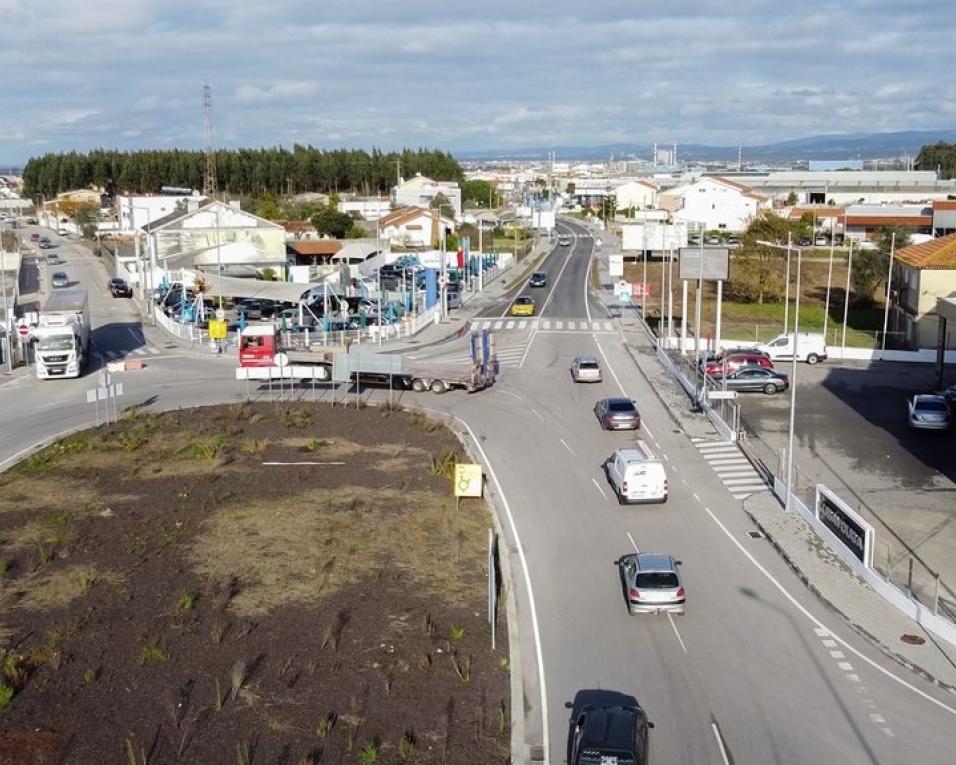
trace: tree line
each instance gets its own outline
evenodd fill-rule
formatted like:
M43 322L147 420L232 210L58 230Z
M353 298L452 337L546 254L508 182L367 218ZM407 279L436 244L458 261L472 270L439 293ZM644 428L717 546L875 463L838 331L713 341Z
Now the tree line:
M325 150L296 144L291 150L281 147L216 151L217 191L232 195L294 194L304 192L386 194L401 176L408 178L420 173L435 180L463 181L462 169L450 153L423 148L386 152L380 150L346 149ZM202 190L204 170L204 155L202 151L174 150L150 150L127 152L98 149L85 153L51 153L29 159L23 173L25 194L33 199L54 197L59 192L93 186L105 188L108 193L157 193L163 185Z
M937 142L931 145L923 145L915 161L915 166L917 170L934 171L939 170L939 179L949 179L956 178L956 143Z

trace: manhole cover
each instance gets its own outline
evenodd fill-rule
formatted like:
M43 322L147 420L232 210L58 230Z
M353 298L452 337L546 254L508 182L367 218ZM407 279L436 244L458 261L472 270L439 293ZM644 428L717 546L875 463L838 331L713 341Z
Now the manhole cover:
M544 762L545 756L544 746L540 745L533 745L529 747L529 759L533 762Z
M757 531L749 531L748 534L751 538L755 539L759 539L763 538L763 536L761 532Z
M900 638L902 642L909 644L916 645L921 645L925 643L925 638L917 635L908 634L904 634Z

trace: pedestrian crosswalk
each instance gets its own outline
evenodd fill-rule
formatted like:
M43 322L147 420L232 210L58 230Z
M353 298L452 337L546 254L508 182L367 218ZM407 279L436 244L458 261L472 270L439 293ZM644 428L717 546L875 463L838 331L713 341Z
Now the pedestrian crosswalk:
M100 355L110 361L113 361L126 358L130 356L145 356L149 355L156 356L160 355L161 351L152 346L138 347L131 349L114 350L114 349L99 351Z
M469 352L461 352L448 355L439 355L429 356L418 354L404 356L415 364L462 365L470 363L471 359ZM528 342L507 345L497 345L496 354L500 368L515 367L519 365L527 350Z
M691 438L692 442L733 496L737 499L744 499L754 493L769 490L768 485L741 451L736 443L709 440L701 438Z
M471 326L472 330L488 329L499 331L510 331L533 330L540 332L590 332L607 333L615 331L614 321L608 319L556 318L527 318L477 317L471 320Z

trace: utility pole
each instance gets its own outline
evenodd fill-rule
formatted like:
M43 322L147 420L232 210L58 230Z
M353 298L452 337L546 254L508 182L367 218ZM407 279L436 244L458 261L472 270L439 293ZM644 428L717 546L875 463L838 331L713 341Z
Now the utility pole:
M203 89L203 130L204 152L204 170L203 193L210 198L215 195L217 188L216 165L216 158L213 145L212 101L211 88L207 81Z

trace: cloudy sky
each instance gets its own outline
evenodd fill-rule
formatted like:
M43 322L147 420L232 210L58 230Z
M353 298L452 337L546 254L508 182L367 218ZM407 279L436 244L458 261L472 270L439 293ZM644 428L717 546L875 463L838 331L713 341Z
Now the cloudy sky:
M202 144L202 88L205 80L213 87L215 143L221 147L304 144L393 148L422 145L454 150L663 142L745 145L825 133L953 128L956 111L956 82L949 71L956 21L952 0L805 0L798 2L755 0L553 0L546 2L427 0L131 0L107 4L78 0L0 0L0 165L18 163L43 152L92 148L199 148Z

